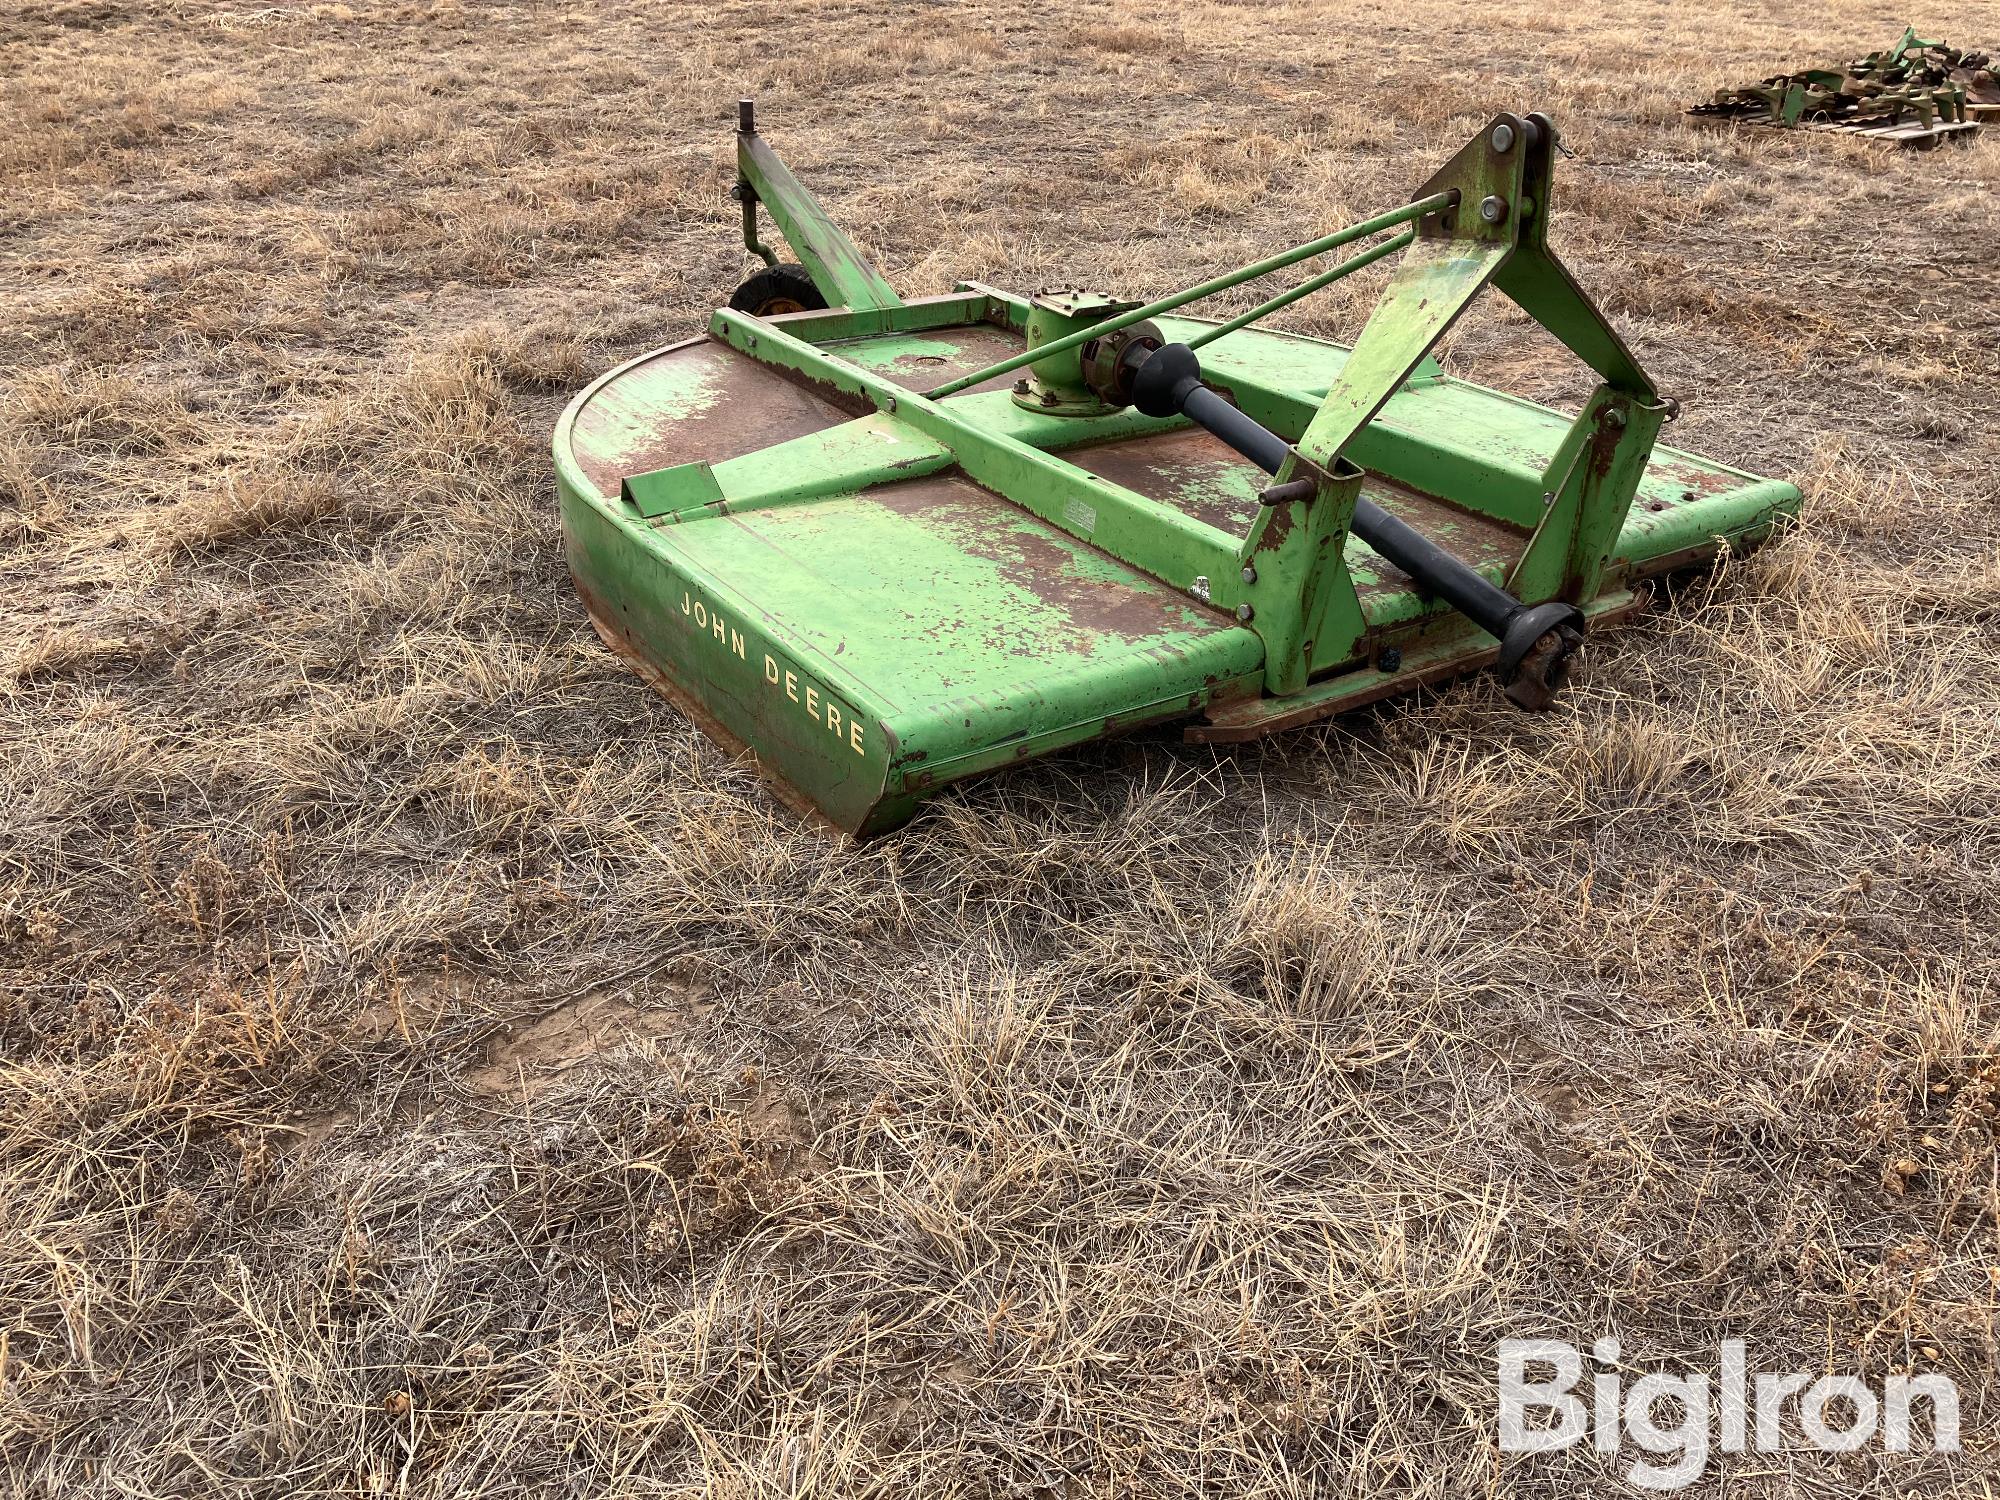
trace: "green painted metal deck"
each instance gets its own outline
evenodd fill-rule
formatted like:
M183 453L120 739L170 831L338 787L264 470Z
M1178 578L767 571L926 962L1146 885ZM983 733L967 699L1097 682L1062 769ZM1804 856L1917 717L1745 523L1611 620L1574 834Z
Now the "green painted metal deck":
M711 336L657 350L614 370L579 396L559 425L554 442L572 566L599 629L721 739L755 745L763 768L850 832L875 833L906 819L918 797L966 775L1141 724L1179 718L1223 724L1261 689L1264 645L1230 615L1093 547L1089 501L1071 499L1060 529L966 476L942 446L887 410L746 354ZM1361 490L1498 583L1505 581L1543 510L1543 484L1572 418L1424 367L1347 449L1368 473ZM941 404L1165 507L1233 548L1255 517L1268 476L1204 431L1126 411L1100 419L1041 417L1014 404L1004 375ZM1655 447L1605 574L1600 600L1619 602L1635 580L1760 536L1798 501L1794 488L1669 448ZM1251 328L1219 339L1203 352L1209 380L1273 429L1296 442L1340 372L1348 351L1329 342ZM993 320L819 342L827 352L918 392L1018 351L1022 335L997 315ZM1431 607L1400 572L1349 535L1346 556L1370 632L1404 631L1415 669L1428 642L1443 642L1454 670L1464 669L1465 622ZM713 498L649 517L623 491L628 479L699 462L718 467ZM834 493L810 493L815 452L874 481ZM1351 682L1357 702L1376 674L1365 657L1330 665L1316 680ZM1461 494L1469 474L1482 486L1479 511L1439 498L1446 472ZM1169 338L1186 339L1210 324L1163 318ZM1338 708L1339 691L1312 700Z

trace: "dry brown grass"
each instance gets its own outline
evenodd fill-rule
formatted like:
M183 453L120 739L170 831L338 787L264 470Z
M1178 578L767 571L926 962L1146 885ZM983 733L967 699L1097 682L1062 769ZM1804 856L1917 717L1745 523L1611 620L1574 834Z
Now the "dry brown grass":
M374 6L35 0L0 17L0 554L8 634L0 650L0 1465L16 1495L1604 1495L1622 1468L1590 1454L1504 1465L1493 1447L1490 1347L1500 1336L1617 1334L1639 1365L1703 1364L1721 1337L1747 1337L1765 1368L1948 1371L1964 1390L1972 1450L1954 1461L1784 1453L1728 1471L1728 1494L1993 1493L2000 970L1999 143L1923 160L1817 138L1696 133L1675 110L1712 87L1718 34L1733 78L1880 44L1902 12L1788 3L1752 19L1616 1L1607 7L990 5ZM786 154L906 289L1077 281L1148 293L1389 203L1494 107L1547 107L1568 129L1561 246L1689 411L1676 440L1808 484L1804 525L1603 645L1564 712L1524 719L1474 682L1231 755L1168 744L1101 747L944 799L897 840L854 852L801 827L599 648L563 578L544 435L586 374L695 327L744 270L726 197L733 100L750 92ZM1531 396L1573 400L1581 381L1515 318L1489 316L1455 342L1453 365ZM1375 283L1359 277L1293 312L1294 327L1351 334ZM1955 41L1999 43L1991 14L1955 0L1910 19Z

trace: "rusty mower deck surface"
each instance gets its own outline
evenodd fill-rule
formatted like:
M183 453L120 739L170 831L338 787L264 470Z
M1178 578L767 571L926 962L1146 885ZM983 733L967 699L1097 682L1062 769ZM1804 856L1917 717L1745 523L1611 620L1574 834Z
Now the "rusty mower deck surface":
M1145 307L1067 291L1026 300L980 284L905 304L873 273L753 132L741 132L747 241L761 201L807 263L788 300L841 304L792 312L718 311L706 335L631 360L581 393L557 426L555 453L571 568L597 628L721 741L749 748L791 800L864 837L897 827L924 796L967 776L1148 723L1183 720L1198 739L1248 739L1443 676L1496 664L1517 702L1544 703L1585 625L1631 607L1636 580L1760 538L1798 502L1796 490L1652 442L1670 409L1541 241L1554 130L1538 117L1501 116L1403 208L1328 242L1396 234L1304 288L1398 249L1404 258L1356 346L1175 315L1174 298ZM1576 419L1442 374L1428 349L1489 281L1511 295L1605 377Z

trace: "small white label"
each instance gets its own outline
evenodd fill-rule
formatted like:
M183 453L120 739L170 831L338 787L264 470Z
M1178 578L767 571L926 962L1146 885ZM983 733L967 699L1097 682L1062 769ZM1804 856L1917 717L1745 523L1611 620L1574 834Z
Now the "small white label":
M1063 512L1064 519L1068 524L1085 533L1094 532L1097 516L1094 507L1077 499L1072 498L1065 501Z
M1192 595L1205 604L1209 603L1211 599L1210 583L1206 576L1198 576L1194 579L1191 589Z

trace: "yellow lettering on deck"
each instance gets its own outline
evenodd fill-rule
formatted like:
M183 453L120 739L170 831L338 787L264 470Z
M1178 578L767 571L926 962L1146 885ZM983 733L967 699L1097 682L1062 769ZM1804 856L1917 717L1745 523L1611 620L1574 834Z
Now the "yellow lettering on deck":
M781 687L788 700L801 704L809 715L838 741L844 742L858 757L866 754L864 723L842 708L809 677L804 680L804 697L800 696L801 676L796 670L785 668L769 651L761 653L763 682L772 687ZM698 622L731 652L748 660L744 635L726 621L719 611L710 611L702 604L684 595L682 611Z

